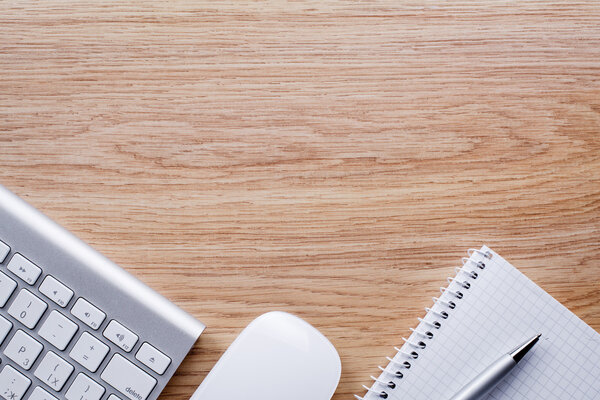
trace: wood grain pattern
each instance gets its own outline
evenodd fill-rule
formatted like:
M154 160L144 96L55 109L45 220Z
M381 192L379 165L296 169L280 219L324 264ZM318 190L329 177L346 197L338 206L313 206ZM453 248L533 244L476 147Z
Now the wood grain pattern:
M596 1L563 2L299 1L129 1L24 1L0 1L0 181L209 326L163 395L163 399L186 400L240 330L257 315L276 308L296 313L321 329L340 350L344 372L335 400L355 394L422 313L467 248L487 243L596 329L600 327L600 7Z

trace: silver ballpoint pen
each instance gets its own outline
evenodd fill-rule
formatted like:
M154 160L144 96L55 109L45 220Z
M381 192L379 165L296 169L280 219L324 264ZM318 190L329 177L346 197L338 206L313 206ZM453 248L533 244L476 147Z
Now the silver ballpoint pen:
M504 355L486 369L465 386L449 400L478 400L482 398L486 395L500 383L504 377L510 373L510 372L525 355L538 341L542 334L538 334L519 346L509 353Z

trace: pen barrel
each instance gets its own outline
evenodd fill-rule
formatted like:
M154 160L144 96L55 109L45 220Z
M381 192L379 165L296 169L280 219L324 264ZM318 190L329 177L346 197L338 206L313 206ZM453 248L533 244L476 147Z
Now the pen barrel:
M513 369L516 364L515 360L508 354L506 354L491 365L466 385L454 396L449 400L479 400L497 386L500 381Z

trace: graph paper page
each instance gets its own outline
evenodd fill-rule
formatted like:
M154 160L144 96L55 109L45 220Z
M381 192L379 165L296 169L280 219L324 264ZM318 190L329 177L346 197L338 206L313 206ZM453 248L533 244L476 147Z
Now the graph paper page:
M435 312L447 311L447 320L429 311L424 320L430 322L439 321L442 325L438 329L422 321L415 330L435 334L431 340L414 332L409 339L412 343L424 342L427 348L421 349L405 343L401 350L407 353L418 352L418 359L398 353L379 378L384 382L392 380L397 384L393 389L382 383L375 383L372 391L365 396L365 400L380 400L379 391L388 392L388 400L411 399L448 399L480 372L501 356L537 333L542 333L541 339L501 384L487 398L491 400L505 400L600 399L600 335L552 297L485 245L480 251L492 253L492 258L488 259L474 252L464 269L479 272L475 280L464 273L458 274L457 281L470 281L471 287L466 289L453 280L448 289L464 293L461 300L447 290L440 299L454 301L456 306L453 310L438 301L432 308ZM402 372L403 379L393 379L392 372ZM487 265L481 270L474 265L481 260ZM410 361L410 368L406 369L399 364Z

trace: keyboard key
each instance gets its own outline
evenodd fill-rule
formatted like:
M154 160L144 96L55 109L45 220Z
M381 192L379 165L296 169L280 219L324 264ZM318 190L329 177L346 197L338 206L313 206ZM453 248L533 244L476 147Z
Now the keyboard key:
M11 305L8 311L9 314L28 328L33 329L37 324L45 311L47 307L47 304L27 290L22 288L17 297Z
M1 316L0 317L0 345L3 343L8 334L12 328L13 324L9 321Z
M95 372L105 358L109 351L109 347L88 333L84 332L69 354L71 358L90 371Z
M42 344L37 341L21 330L18 330L8 344L4 350L4 354L25 370L29 370L37 359L43 348Z
M5 259L7 255L8 255L10 251L10 247L5 243L1 241L0 242L0 263L2 263Z
M33 391L29 397L28 400L59 400L45 390L38 386Z
M30 285L35 284L42 271L39 267L30 261L20 254L16 253L12 258L9 263L7 267L13 273L18 277Z
M16 282L0 271L0 308L5 306L8 300L14 291L17 286Z
M39 289L41 293L57 304L62 307L65 308L73 296L73 291L57 280L51 276L47 276L41 284Z
M71 375L74 369L74 367L51 351L46 354L46 355L37 368L34 374L40 380L45 383L53 390L58 392L62 389L67 380Z
M73 307L71 311L72 314L91 328L97 330L105 319L106 315L99 309L84 299L83 298L79 298Z
M161 375L166 371L172 360L167 356L149 344L144 342L135 356L137 360L138 360L148 367L155 371L157 373Z
M113 394L111 394L108 398L108 400L123 400L121 399L115 395Z
M101 375L101 379L116 389L131 400L146 400L148 396L154 388L158 381L120 355L115 354Z
M138 341L138 336L132 332L116 321L112 320L107 327L103 333L104 337L105 337L125 351L130 352Z
M60 350L65 350L65 349L71 341L78 329L78 326L60 313L54 309L50 314L46 320L42 325L38 332L40 336Z
M103 395L105 391L104 387L103 387L85 375L80 373L76 378L66 393L64 397L68 400L100 400Z
M7 364L0 374L0 396L8 400L21 400L24 395L32 382L29 379Z

